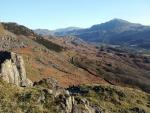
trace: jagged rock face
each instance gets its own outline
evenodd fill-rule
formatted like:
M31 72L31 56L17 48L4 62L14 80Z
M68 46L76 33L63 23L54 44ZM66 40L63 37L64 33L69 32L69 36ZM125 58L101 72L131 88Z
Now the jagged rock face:
M5 31L5 34L0 33L0 50L1 50L5 51L10 50L14 48L23 48L27 46L27 41L23 38L19 38L14 34L7 31Z
M25 40L23 36L20 38L18 37L20 36L17 36L11 32L8 31L4 29L3 25L0 23L0 50L1 50L5 51L10 50L14 48L23 48L27 46L28 45L26 40Z
M56 98L55 96L56 100L59 100L59 104L58 111L62 113L103 113L102 111L98 106L90 104L90 102L84 98L79 98L76 96L75 96L68 94L64 93L63 95L63 93L58 96Z
M9 83L12 83L17 85L18 86L31 86L32 84L32 82L30 80L26 78L26 71L25 71L23 58L19 55L15 53L12 52L2 51L0 53L0 76L1 78Z
M66 90L64 88L60 87L57 81L57 80L54 79L50 77L49 78L45 78L37 82L34 82L33 86L43 86L43 87L48 89L48 92L52 92L50 93L54 95L54 97L60 96L58 95L66 93Z

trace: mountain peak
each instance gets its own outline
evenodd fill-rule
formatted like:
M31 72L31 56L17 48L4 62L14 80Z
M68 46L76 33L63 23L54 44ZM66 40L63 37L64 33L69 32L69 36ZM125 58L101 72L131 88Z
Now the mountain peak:
M119 18L115 18L111 20L110 21L123 22L124 22L131 23L127 21Z
M122 27L133 25L133 23L128 22L128 21L116 18L113 19L104 23L99 24L95 25L94 25L90 28L94 29L98 29L109 30Z
M126 25L130 24L131 24L131 23L127 21L122 19L115 18L103 24L108 24L106 23L111 24L116 24L119 25L117 24L121 25L125 25L128 24Z

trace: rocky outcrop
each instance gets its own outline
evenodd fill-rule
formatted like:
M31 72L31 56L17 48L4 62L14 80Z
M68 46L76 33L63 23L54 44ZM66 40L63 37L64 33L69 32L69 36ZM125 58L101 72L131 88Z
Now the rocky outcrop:
M19 38L14 34L10 32L6 31L5 30L5 34L1 34L0 32L0 50L6 51L11 50L14 48L23 48L27 47L27 46L29 43L25 38L24 36L19 36L22 38Z
M29 43L24 36L17 36L11 32L10 32L5 29L4 28L2 24L0 22L0 50L6 51L11 50L14 48L22 48L27 47L28 43Z
M71 96L70 94L68 95L62 95L64 96L60 95L59 98L60 100L59 111L61 111L61 113L103 113L102 111L98 106L90 104L91 103L87 100L83 98L80 98L76 96Z
M54 99L57 106L57 112L60 113L103 113L101 109L97 106L96 105L92 105L88 100L78 95L75 94L77 93L73 93L71 92L70 94L70 90L65 89L59 86L58 82L55 79L51 78L47 78L47 79L40 80L39 82L35 82L34 85L34 87L42 87L44 92L45 92L45 94L40 96L38 101L47 101L43 99L46 99L46 95L51 94L49 95L53 95L53 99Z
M12 52L2 51L0 53L0 78L9 83L16 84L14 85L21 86L32 86L32 82L28 79L26 77L26 73L24 65L24 62L22 56L21 56L17 54Z

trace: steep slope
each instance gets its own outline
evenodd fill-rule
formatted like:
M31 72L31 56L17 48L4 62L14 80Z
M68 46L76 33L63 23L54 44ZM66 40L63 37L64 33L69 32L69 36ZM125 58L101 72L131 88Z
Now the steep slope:
M64 47L68 48L68 50L63 52L70 60L70 64L71 63L75 66L82 69L95 76L98 77L102 78L110 84L127 86L130 87L136 87L148 92L150 91L149 86L150 88L150 72L150 58L149 56L145 56L141 54L136 54L113 48L96 48L93 46L86 43L81 42L76 44L76 40L73 39L76 37L67 37L51 39L54 43L56 43L60 45L64 45Z
M22 55L25 61L25 64L27 72L27 77L33 81L37 81L43 78L52 77L53 77L59 81L62 86L67 87L70 85L76 85L84 83L102 83L105 81L99 77L96 77L90 74L84 70L74 66L74 65L70 63L68 56L66 56L66 53L70 51L62 45L58 45L58 44L53 42L49 39L41 37L36 34L33 34L33 31L29 29L24 26L20 28L20 25L16 24L15 25L15 29L12 28L14 27L8 27L10 28L6 30L12 31L11 35L11 39L10 41L6 39L5 42L1 41L1 46L3 46L2 50L7 50L19 53ZM8 26L9 26L13 24L6 23L2 23ZM18 29L24 29L22 30L17 32ZM18 34L14 34L12 33L17 33Z
M86 54L80 56L80 55L72 57L72 59L71 61L74 65L84 69L85 70L86 70L90 73L96 76L99 76L111 84L118 85L123 85L131 87L138 87L144 90L145 91L150 92L150 88L149 90L150 84L150 72L149 74L150 68L149 69L150 63L150 58L148 57L139 56L127 54L115 53L111 53L99 52L95 58L94 54L92 57L88 57Z
M17 36L13 33L9 31L4 29L3 25L1 23L2 28L1 26L2 31L1 29L2 32L0 34L0 50L10 50L14 48L22 48L27 46L28 44L27 40L24 38L19 38L19 36ZM13 27L12 28L13 30Z
M17 35L31 36L34 36L35 34L33 31L22 25L20 25L16 23L8 22L10 23L2 23L2 24L4 28L5 29Z

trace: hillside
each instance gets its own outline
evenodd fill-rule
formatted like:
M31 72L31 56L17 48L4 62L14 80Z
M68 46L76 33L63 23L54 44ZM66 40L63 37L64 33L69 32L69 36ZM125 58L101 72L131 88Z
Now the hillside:
M31 36L34 36L35 35L33 31L30 29L29 29L26 27L22 25L17 24L17 23L10 22L8 23L2 23L2 24L4 28L5 29L17 35Z
M28 78L32 80L33 81L37 81L43 78L52 77L53 77L59 81L62 86L67 87L70 85L73 85L85 83L102 83L105 81L99 77L96 77L84 70L74 66L74 65L69 62L70 57L68 56L76 54L74 51L68 49L62 45L57 44L46 38L43 38L35 34L33 34L33 31L29 29L24 26L16 25L18 24L12 24L16 26L14 30L14 27L9 27L9 30L7 26L6 29L13 32L10 35L10 40L5 37L6 39L0 42L2 47L1 50L7 50L15 52L20 54L24 57L27 73ZM19 32L18 30L21 26L21 30ZM10 26L9 23L4 24ZM13 34L13 33L16 33L17 34ZM17 31L15 31L16 28Z
M69 36L67 37L61 37L57 38L53 36L47 37L41 37L36 34L33 34L33 31L25 27L20 27L25 30L21 30L16 34L10 35L14 41L3 40L1 45L5 45L3 48L22 54L25 60L28 78L33 81L37 81L43 78L53 77L59 81L62 86L67 87L71 85L88 84L100 83L104 83L125 86L132 87L141 89L147 92L150 92L150 77L149 79L150 71L150 57L142 55L137 55L116 49L112 48L97 48L91 45L76 37ZM19 29L20 25L15 24L16 28L11 30L9 26L9 31L13 31L13 33L17 33L14 29ZM24 35L18 35L22 33ZM4 44L7 42L9 44Z
M143 89L143 90L148 92L150 91L149 86L150 86L149 82L150 78L149 80L150 72L149 74L150 68L150 58L149 56L145 56L141 54L137 54L113 48L96 48L93 46L88 44L88 43L80 41L75 41L79 38L71 37L63 37L65 38L60 38L50 39L54 42L67 48L70 53L73 51L77 54L67 54L69 55L70 63L77 67L82 69L93 75L97 77L103 78L106 82L110 84L119 85L138 88Z

